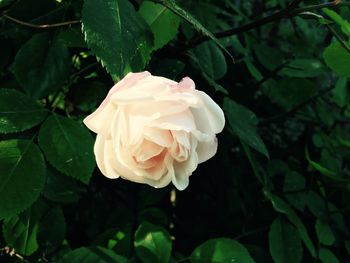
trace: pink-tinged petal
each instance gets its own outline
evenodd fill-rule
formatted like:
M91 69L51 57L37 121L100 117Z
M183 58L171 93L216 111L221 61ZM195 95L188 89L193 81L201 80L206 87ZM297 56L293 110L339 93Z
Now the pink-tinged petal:
M111 100L115 104L128 104L137 101L139 102L153 100L155 96L162 96L165 94L169 94L170 90L170 86L175 85L176 82L162 77L150 76L145 77L142 81L136 83L129 89L123 89L116 93L111 96Z
M218 146L217 140L215 137L215 139L210 141L204 142L198 142L197 149L196 149L198 156L198 162L201 163L211 158L216 154Z
M184 90L189 89L195 89L195 85L194 81L190 78L189 77L185 77L178 83L177 88L180 89Z
M110 103L110 98L111 100L112 95L122 90L129 88L137 82L151 75L148 71L138 73L129 73L120 81L111 88L106 97L98 108L91 114L84 119L84 124L91 130L96 133L101 132L105 132L109 130L110 121L113 117L113 113L116 111L116 107Z

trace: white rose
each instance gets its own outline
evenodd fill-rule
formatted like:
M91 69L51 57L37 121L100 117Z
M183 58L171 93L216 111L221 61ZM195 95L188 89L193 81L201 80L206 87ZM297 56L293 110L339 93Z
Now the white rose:
M156 187L164 187L172 182L179 191L185 189L189 183L189 177L197 167L198 163L202 163L215 155L217 148L216 134L221 132L225 124L224 114L220 107L204 92L196 90L194 82L188 76L178 83L172 80L158 76L153 76L148 72L130 73L113 87L97 110L87 117L84 122L87 127L97 134L94 150L98 167L105 176L113 179L121 177L134 182L143 183Z

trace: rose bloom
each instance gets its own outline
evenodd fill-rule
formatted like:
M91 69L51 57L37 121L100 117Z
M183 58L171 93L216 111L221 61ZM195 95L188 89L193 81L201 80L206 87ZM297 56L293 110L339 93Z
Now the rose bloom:
M147 184L157 188L166 187L171 181L177 189L182 190L188 186L190 176L199 164L214 156L217 150L217 143L216 134L221 132L225 124L224 114L220 107L205 93L196 89L193 81L187 77L178 82L159 76L152 76L148 71L139 73L129 73L120 81L112 87L107 96L95 112L85 118L84 122L87 127L97 134L94 150L98 167L105 176L113 179L121 177L134 182Z

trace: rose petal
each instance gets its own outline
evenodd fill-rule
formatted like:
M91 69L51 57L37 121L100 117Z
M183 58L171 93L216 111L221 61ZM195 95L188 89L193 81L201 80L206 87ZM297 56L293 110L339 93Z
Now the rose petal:
M211 158L216 154L218 146L217 139L215 138L214 140L207 142L198 142L197 149L196 149L198 156L198 162L201 163Z
M111 88L106 97L98 108L91 114L84 119L84 124L91 130L96 133L101 132L105 132L109 130L110 118L115 114L113 114L116 109L110 102L112 95L118 91L126 89L133 85L137 82L151 75L148 71L138 73L129 73L120 81Z
M197 129L203 132L208 133L216 133L214 134L220 133L223 129L225 125L225 121L224 114L221 108L205 93L200 91L196 91L197 94L201 99L203 103L203 108L191 108L191 112L193 113L194 118L196 122Z
M185 131L190 132L195 129L196 129L195 122L192 114L190 110L185 110L185 111L175 114L168 116L162 117L152 121L146 126L151 127L157 127L161 129L180 131L181 130Z
M112 141L110 140L105 140L102 135L97 135L96 141L94 147L94 151L96 158L96 162L98 166L101 171L107 178L114 179L119 178L120 176L114 169L112 165L116 160L115 159L115 155L112 146Z
M180 190L184 190L189 184L189 176L196 170L198 163L198 158L196 152L192 152L189 159L187 161L183 162L174 162L173 166L175 171L174 176L173 174L172 182L177 189Z

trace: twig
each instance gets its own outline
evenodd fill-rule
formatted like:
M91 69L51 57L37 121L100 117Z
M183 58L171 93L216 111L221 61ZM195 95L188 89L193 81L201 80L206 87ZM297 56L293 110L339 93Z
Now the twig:
M82 23L81 22L80 20L74 20L57 23L49 24L36 24L24 21L18 19L8 15L5 13L3 13L2 16L4 18L20 25L32 28L39 29L43 29L54 28L59 27Z
M299 8L296 8L296 5L301 1L294 1L289 5L285 8L274 13L270 15L246 24L242 25L238 27L223 31L214 33L214 36L218 38L222 38L239 34L241 34L248 31L262 26L269 23L285 18L290 18L298 15L305 12L319 10L323 8L333 8L343 6L350 6L350 2L341 2L338 0L330 2L316 5L312 5ZM210 39L206 36L202 36L200 37L196 37L189 41L188 48L189 49L205 41Z

